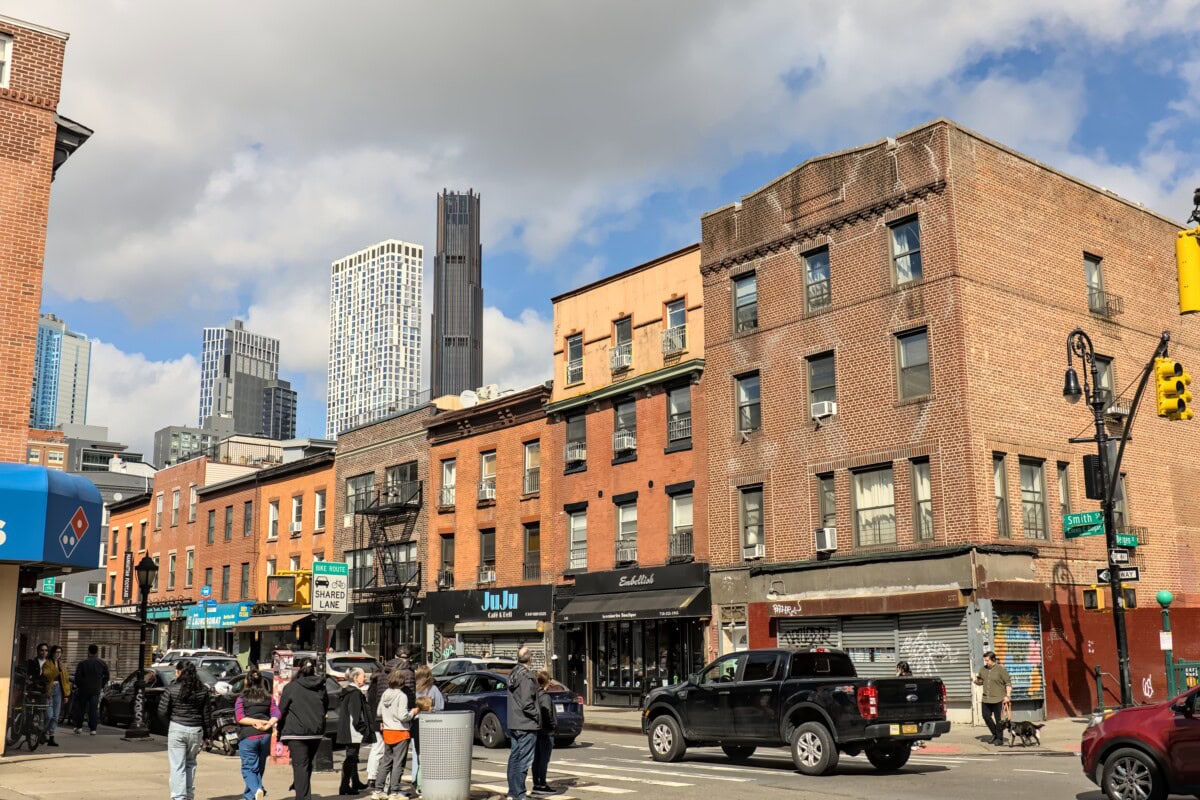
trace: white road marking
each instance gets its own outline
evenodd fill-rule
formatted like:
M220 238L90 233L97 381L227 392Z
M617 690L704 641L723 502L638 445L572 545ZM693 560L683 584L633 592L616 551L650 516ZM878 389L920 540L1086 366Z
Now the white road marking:
M671 777L688 777L693 778L697 776L681 774L677 771L663 771L666 767L677 770L681 768L681 765L671 765L663 764L657 769L618 766L609 764L602 765L583 763L559 759L552 762L550 768L552 772L556 763L570 767L597 768L617 770L623 772L643 773ZM720 775L704 776L708 780L714 780L743 783L750 782L751 778L743 778Z
M1021 769L1017 768L1012 771L1019 772L1047 774L1064 775L1068 773L1063 772L1043 770L1031 769Z
M575 785L570 787L570 791L603 793L608 794L625 794L636 793L631 789L594 785ZM507 778L507 773L473 770L471 774L494 778ZM498 794L507 795L507 785L498 787ZM565 800L565 796L555 795L560 800ZM483 786L491 790L497 790L490 786ZM679 784L684 787L690 784Z

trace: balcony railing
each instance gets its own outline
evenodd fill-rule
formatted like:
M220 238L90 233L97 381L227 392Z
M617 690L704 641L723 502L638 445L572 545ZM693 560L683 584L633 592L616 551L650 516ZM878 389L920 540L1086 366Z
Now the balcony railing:
M415 562L404 562L392 561L388 563L382 563L380 570L380 586L402 586L415 582L418 578L420 565Z
M568 360L566 370L566 383L569 385L581 382L583 381L583 361L581 357L580 359Z
M524 580L539 580L541 576L540 567L540 557L537 559L539 560L527 562L523 565L523 576ZM530 554L527 558L532 558L541 554Z
M452 567L444 567L438 572L438 582L437 584L439 588L450 589L454 588L454 571Z
M373 503L368 503L366 507L361 509L366 512L418 508L422 505L422 481L398 481L378 485Z
M682 414L671 415L668 420L667 429L667 437L669 443L691 439L692 435L692 421L690 413Z
M636 540L617 541L616 548L615 559L617 564L626 563L632 563L637 561L637 544Z
M628 369L632 366L632 341L625 341L617 344L610 349L610 367L612 372L616 372Z
M587 550L586 543L581 544L572 545L569 552L568 568L573 570L578 569L587 569Z
M673 558L679 558L694 556L693 543L693 529L690 527L678 527L669 535L669 556Z
M1114 317L1123 313L1123 298L1100 289L1094 288L1089 288L1089 310L1093 313L1108 318Z
M664 356L668 356L678 354L684 352L687 348L687 334L686 324L665 329L666 330L662 331L661 338L662 352Z
M540 468L530 468L525 471L523 481L523 494L531 494L539 492L540 488Z
M496 571L494 565L484 565L479 568L478 575L478 581L480 584L495 583L496 579Z
M567 464L572 464L585 462L587 457L586 446L583 442L569 442L565 447L564 454L564 458Z
M616 430L613 435L613 450L616 454L634 452L637 448L637 439L635 431L625 430Z
M455 504L455 491L456 487L453 485L448 485L441 488L439 494L439 505L442 507L453 507Z
M491 501L496 499L496 478L493 476L481 479L479 485L478 497L479 501Z

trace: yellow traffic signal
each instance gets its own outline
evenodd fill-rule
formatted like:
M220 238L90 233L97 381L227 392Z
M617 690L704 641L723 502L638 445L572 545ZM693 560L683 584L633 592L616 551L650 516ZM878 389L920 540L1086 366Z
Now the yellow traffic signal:
M1195 415L1190 407L1192 400L1192 393L1187 388L1191 382L1191 376L1183 370L1182 365L1170 358L1158 357L1155 361L1157 408L1158 416L1174 420L1190 420Z
M1191 230L1181 231L1177 234L1176 249L1178 278L1178 288L1180 313L1185 314L1200 311L1200 227Z
M1083 606L1084 610L1093 611L1104 611L1106 598L1105 591L1102 587L1094 585L1092 587L1083 589Z

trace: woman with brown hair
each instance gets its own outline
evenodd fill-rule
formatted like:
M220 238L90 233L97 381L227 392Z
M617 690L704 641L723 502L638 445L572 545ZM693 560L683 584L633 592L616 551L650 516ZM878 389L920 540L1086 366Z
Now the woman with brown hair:
M415 672L415 693L417 701L423 698L430 700L432 712L442 712L445 707L444 697L434 681L431 668L427 665L421 665ZM410 725L413 750L413 771L414 781L419 787L419 760L420 750L419 719L414 719Z

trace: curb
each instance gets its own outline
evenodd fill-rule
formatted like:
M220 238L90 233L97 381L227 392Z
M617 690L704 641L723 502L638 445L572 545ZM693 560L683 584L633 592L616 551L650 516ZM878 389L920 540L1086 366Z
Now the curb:
M641 736L642 732L640 726L630 726L626 724L611 722L595 722L585 719L584 730L614 733L626 733Z

